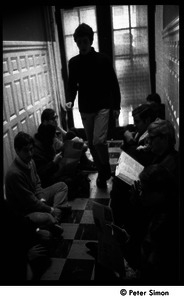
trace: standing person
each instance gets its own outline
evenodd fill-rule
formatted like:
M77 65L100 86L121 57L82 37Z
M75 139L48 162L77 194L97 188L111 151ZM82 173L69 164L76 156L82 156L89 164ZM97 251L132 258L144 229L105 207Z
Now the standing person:
M118 118L120 109L120 99L121 99L118 81L115 73L110 61L106 55L96 52L92 46L94 33L92 29L89 25L82 23L76 29L73 36L80 53L76 56L70 59L69 64L69 69L68 92L66 107L69 111L72 109L77 92L78 92L79 109L91 153L97 168L98 174L96 185L100 188L105 188L107 185L106 181L111 177L111 171L109 161L107 138L109 115L110 109L113 110L114 117Z
M40 228L48 228L52 231L60 231L61 234L63 230L58 224L60 222L62 211L65 207L68 199L68 186L63 182L59 182L44 189L42 188L39 177L37 173L35 164L32 158L34 146L34 140L28 133L20 132L15 136L14 143L14 147L17 155L11 165L5 177L5 185L6 197L10 205L17 216L28 217Z

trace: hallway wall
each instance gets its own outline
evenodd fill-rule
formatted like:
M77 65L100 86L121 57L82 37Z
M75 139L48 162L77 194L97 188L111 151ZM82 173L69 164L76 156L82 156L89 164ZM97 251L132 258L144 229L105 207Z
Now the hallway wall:
M176 132L176 148L179 149L179 59L179 7L175 6L157 5L155 15L155 40L156 62L156 91L161 97L162 101L165 105L166 109L166 118L171 121L175 128Z
M54 108L58 114L59 109L59 105L62 101L64 96L61 92L62 88L61 69L61 62L58 58L58 51L54 34L52 30L50 16L45 7L37 6L29 6L8 10L6 7L3 13L3 139L4 161L4 175L15 156L13 144L14 138L17 133L22 130L32 135L35 133L40 122L41 112L47 107Z

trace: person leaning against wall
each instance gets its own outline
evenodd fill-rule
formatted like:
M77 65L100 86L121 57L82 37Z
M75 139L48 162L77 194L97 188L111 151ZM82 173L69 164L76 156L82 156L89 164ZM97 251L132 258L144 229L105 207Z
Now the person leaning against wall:
M68 88L66 108L68 110L72 109L77 92L78 92L78 96L79 112L80 112L88 143L89 148L98 171L98 175L96 183L99 188L106 188L107 184L106 182L111 176L111 171L109 161L107 138L109 115L110 109L112 109L115 117L118 118L120 110L120 100L121 100L119 84L113 67L108 57L104 54L96 52L92 46L94 33L92 29L89 25L82 23L76 29L73 36L79 50L79 54L69 60L69 71Z
M57 234L57 233L61 234L63 230L59 223L62 216L62 211L65 207L68 199L68 186L63 182L59 182L44 189L42 188L35 164L33 160L34 142L33 138L28 134L24 132L20 132L15 136L14 143L14 147L16 152L16 156L5 176L5 188L6 198L12 209L17 216L23 216L28 218L38 226L38 228L47 229Z

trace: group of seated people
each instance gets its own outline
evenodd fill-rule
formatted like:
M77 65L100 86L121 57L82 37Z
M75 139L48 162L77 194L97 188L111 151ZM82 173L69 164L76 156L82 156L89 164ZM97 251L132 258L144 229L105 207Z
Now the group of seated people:
M35 262L37 258L43 259L43 257L48 258L45 254L46 246L52 239L62 235L63 229L60 225L63 216L71 212L71 206L69 203L74 197L81 196L81 192L85 192L84 196L89 196L89 181L87 175L81 170L95 170L93 163L86 155L87 146L81 138L79 137L74 129L67 132L57 126L57 115L53 109L47 108L42 112L41 119L41 123L38 128L37 132L33 137L22 131L17 134L14 139L14 147L16 156L5 176L5 195L6 201L4 201L5 211L11 216L11 220L16 220L14 228L21 223L23 229L27 228L29 234L31 230L30 236L26 236L24 231L23 240L33 247L27 249L30 255L27 256L29 265L29 257L36 259L30 259L32 270L32 275L33 279L38 278L38 272ZM74 157L68 157L65 152L70 151ZM87 190L81 191L81 186ZM67 141L72 141L68 145ZM10 224L7 228L11 227Z
M115 223L120 229L117 235L122 250L122 254L132 267L140 272L140 280L155 280L160 281L178 278L178 266L177 259L178 255L179 210L179 177L178 173L179 165L178 153L175 149L175 130L171 123L164 119L163 111L159 109L161 103L155 104L160 95L156 94L147 97L147 103L140 105L133 110L134 125L127 125L122 129L122 149L145 167L139 176L139 180L131 187L116 176L113 176L112 189L110 193L111 203ZM14 145L16 156L6 175L5 182L5 189L7 201L6 210L15 226L14 230L16 231L16 225L23 229L22 236L26 246L26 253L25 260L28 267L24 268L24 272L20 272L24 279L39 279L39 274L35 260L41 258L43 266L47 266L49 256L47 252L49 244L53 238L61 235L63 230L60 225L63 215L72 211L69 202L70 194L79 184L79 171L78 166L68 174L62 163L62 154L67 140L73 140L81 152L80 161L91 170L95 170L93 163L87 159L86 152L87 146L74 130L68 132L58 127L56 112L51 109L45 109L42 113L40 125L36 134L32 137L24 132L19 132L14 139ZM163 119L159 118L161 112ZM22 254L17 252L19 258ZM28 236L26 231L30 233Z
M139 106L132 111L134 122L134 126L129 125L123 129L123 140L121 149L127 153L137 161L143 165L143 170L139 175L139 180L134 182L133 186L129 185L116 176L113 179L112 189L110 193L111 202L111 206L116 224L121 228L117 235L121 237L119 241L125 258L133 269L138 270L140 280L150 284L160 284L178 282L179 278L179 174L179 155L175 148L175 130L172 124L167 120L158 118L158 110L152 107L152 103L146 103Z

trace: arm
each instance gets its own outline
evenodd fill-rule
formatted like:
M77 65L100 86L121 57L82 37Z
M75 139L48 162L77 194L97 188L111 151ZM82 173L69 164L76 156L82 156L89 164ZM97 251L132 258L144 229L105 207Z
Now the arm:
M78 88L77 87L76 72L75 65L72 59L69 62L69 66L68 64L69 70L69 75L67 91L67 103L73 103L71 104L73 107L74 102L77 92Z
M39 200L31 189L32 188L28 179L23 172L17 173L19 172L14 172L12 173L7 175L6 180L6 189L7 199L8 199L18 208L16 209L23 211L25 215L26 214L36 211L45 212L51 213L51 207Z
M39 176L37 172L36 167L34 160L32 160L32 169L34 173L35 183L36 183L35 194L38 199L42 199L44 198L44 194L43 190L41 186L41 182Z
M49 160L43 155L39 152L36 152L36 150L33 158L36 165L36 168L39 175L42 181L42 177L49 176L50 176L55 173L58 169L58 167L53 161L54 157L53 155L53 159Z

